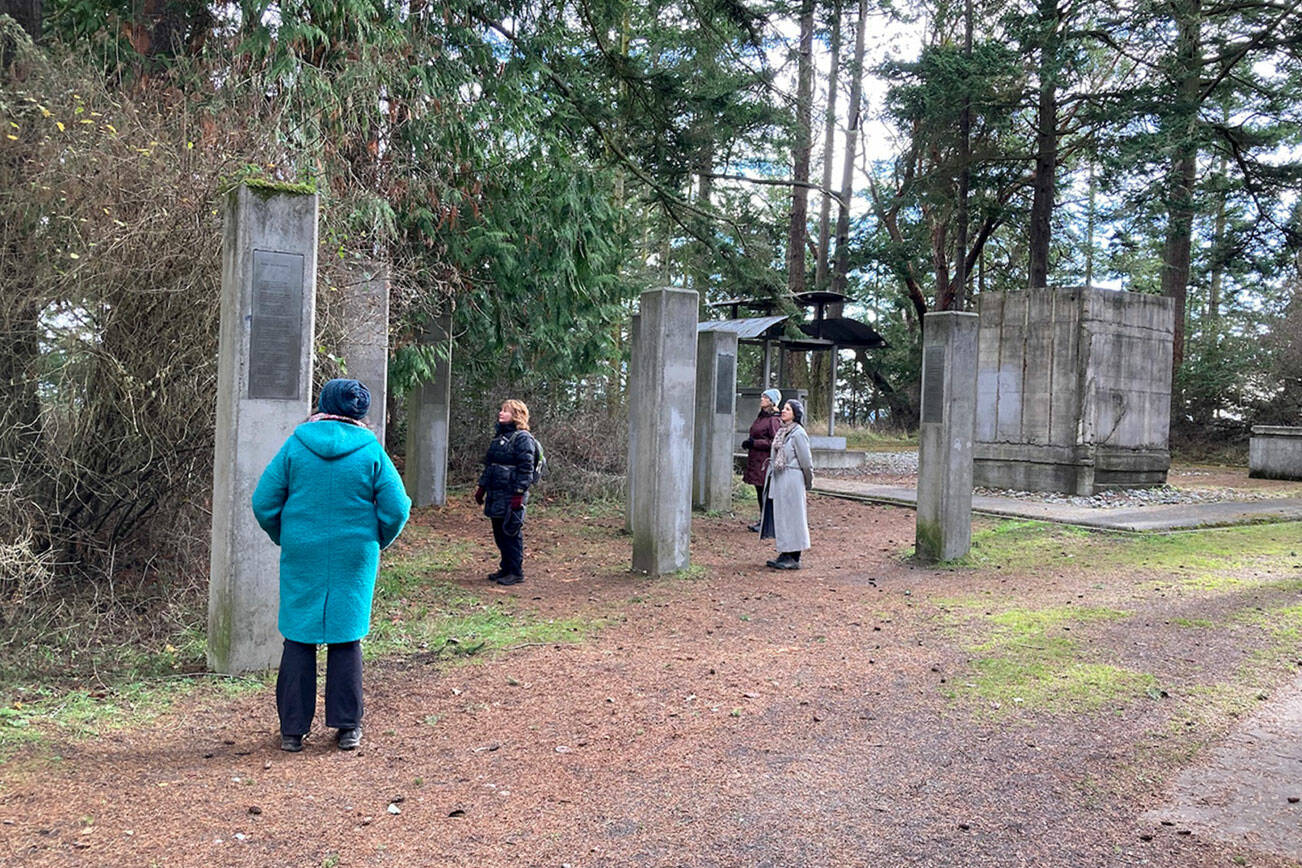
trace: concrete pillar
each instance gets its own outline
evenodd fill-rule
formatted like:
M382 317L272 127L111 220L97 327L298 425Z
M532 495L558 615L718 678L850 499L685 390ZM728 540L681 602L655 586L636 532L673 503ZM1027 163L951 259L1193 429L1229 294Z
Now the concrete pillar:
M639 333L636 348L637 392L629 402L642 409L634 416L632 498L633 570L653 575L676 572L689 566L697 320L697 292L667 288L646 291L641 296Z
M285 440L310 412L317 238L317 196L241 186L229 193L224 204L220 327L217 389L207 661L213 671L233 673L265 669L277 665L282 644L278 631L279 550L256 524L249 502L260 475Z
M922 386L915 546L917 558L924 561L948 561L962 556L970 550L977 373L977 341L979 317L975 314L946 311L924 315Z
M733 451L735 443L736 378L738 339L736 332L712 331L698 331L697 338L692 504L694 508L723 512L731 509L733 493Z
M354 267L351 278L343 288L342 307L343 336L340 348L346 371L345 376L366 384L371 396L371 406L364 423L374 433L381 444L385 444L388 346L389 282L386 266L378 263L363 263Z
M633 512L635 477L634 471L637 451L636 444L640 426L637 415L644 406L638 375L638 355L641 315L636 313L631 316L629 342L630 351L628 372L627 409L629 430L626 472L626 495L625 532L633 534Z
M405 487L415 506L443 506L447 503L446 484L451 394L451 310L441 314L427 325L422 339L424 344L436 352L437 356L431 379L418 383L409 393L407 400L407 437L404 476Z

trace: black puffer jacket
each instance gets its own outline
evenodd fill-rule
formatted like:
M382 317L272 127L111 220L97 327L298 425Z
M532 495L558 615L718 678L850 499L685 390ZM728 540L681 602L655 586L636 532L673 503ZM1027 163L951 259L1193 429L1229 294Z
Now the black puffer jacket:
M526 493L531 483L535 457L535 440L527 431L517 434L517 425L513 422L497 424L495 434L489 445L484 461L484 469L477 484L485 490L484 514L490 517L504 517L509 513L511 496L517 492Z

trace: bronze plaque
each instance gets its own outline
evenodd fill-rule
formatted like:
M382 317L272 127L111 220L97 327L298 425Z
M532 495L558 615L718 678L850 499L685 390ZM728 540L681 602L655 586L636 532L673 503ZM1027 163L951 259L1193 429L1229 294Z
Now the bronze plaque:
M304 259L303 255L257 250L253 253L251 325L248 373L248 398L299 399L302 343L303 291Z
M717 356L716 385L716 414L731 414L733 410L733 404L735 389L735 356L730 353L722 353Z
M935 344L924 347L921 422L926 423L942 423L944 418L944 404L945 390L944 385L946 348L944 344Z

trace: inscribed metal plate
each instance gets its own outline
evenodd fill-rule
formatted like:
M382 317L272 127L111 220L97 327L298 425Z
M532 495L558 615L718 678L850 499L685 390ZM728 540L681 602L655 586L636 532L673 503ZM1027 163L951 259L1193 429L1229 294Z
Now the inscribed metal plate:
M248 372L248 397L295 400L299 397L302 341L304 255L255 250L253 254L253 265L250 342Z
M946 348L944 344L934 344L924 347L921 422L926 423L942 423L944 416L944 396L945 362Z
M715 390L716 398L716 414L729 414L733 413L735 394L735 356L730 353L720 353L717 357L716 384Z

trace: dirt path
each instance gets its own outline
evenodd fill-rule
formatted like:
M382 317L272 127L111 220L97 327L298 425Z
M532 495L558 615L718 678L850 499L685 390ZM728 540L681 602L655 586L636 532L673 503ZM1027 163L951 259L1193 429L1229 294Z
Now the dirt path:
M524 606L545 617L607 618L607 625L583 643L521 647L490 660L459 666L426 655L369 665L366 734L361 750L341 754L318 729L301 755L278 751L271 689L223 703L201 697L147 728L54 746L57 762L46 754L6 764L0 796L0 860L22 865L875 866L912 865L1290 865L1286 850L1216 840L1195 827L1146 818L1194 751L1224 732L1228 719L1194 716L1199 679L1228 677L1240 662L1231 635L1209 663L1206 635L1169 626L1172 611L1191 617L1205 599L1195 592L1146 592L1160 576L1140 570L1114 574L1067 562L1004 570L932 570L911 566L898 556L912 541L913 513L907 510L813 497L810 517L816 547L801 573L776 573L762 567L769 554L739 518L696 518L693 551L697 577L651 580L627 574L629 544L615 516L579 525L555 511L530 520L530 580L504 594L481 581L488 560L457 573L457 583L505 607ZM1088 654L1144 668L1172 691L1170 700L1127 699L1087 712L993 709L952 694L971 676L977 635L952 615L955 601L985 598L1033 606L1122 605L1134 613L1125 622L1075 626ZM486 529L469 508L458 506L416 516L431 538L486 540Z

